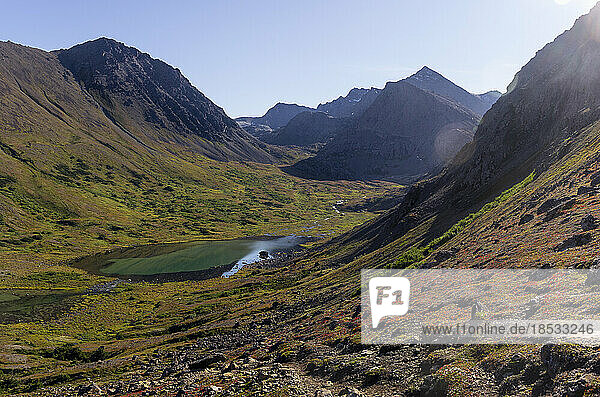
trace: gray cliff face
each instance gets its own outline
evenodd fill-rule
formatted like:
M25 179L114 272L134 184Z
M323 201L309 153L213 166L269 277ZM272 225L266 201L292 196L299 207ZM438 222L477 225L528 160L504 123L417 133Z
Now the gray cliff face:
M317 107L317 111L323 112L337 118L346 118L350 117L357 118L361 116L368 107L373 103L380 93L382 89L374 88L367 89L365 88L354 88L344 97L339 97L338 99L322 104Z
M371 106L363 113L354 126L337 134L329 144L314 157L297 163L289 172L319 179L375 179L410 180L417 178L444 164L467 142L471 140L479 117L469 110L443 97L422 90L404 81L394 83L388 83Z
M493 92L487 93L482 96L472 94L452 82L428 67L424 67L417 73L405 79L405 81L421 89L443 96L456 102L469 109L480 116L483 116L491 107L495 101Z

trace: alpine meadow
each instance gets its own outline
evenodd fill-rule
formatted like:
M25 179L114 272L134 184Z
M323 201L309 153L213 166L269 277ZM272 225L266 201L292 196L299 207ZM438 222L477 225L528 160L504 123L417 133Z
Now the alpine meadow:
M98 3L59 2L50 17L62 26L46 34L36 27L20 40L16 21L26 15L45 25L44 5L12 4L4 15L9 22L0 40L0 396L379 396L600 396L600 344L535 340L518 343L450 342L366 343L365 327L372 331L370 310L395 296L395 304L417 305L428 289L412 287L410 302L386 287L370 300L361 270L385 270L401 276L405 271L574 270L586 273L587 311L579 310L572 299L529 284L527 298L487 288L474 297L459 278L450 306L477 321L491 311L486 296L498 293L505 302L527 300L522 312L489 317L489 321L599 320L600 264L600 6L582 0L503 2L461 0L420 5L382 1L366 7L353 0L336 6L341 14L325 13L333 3L299 5L292 2L201 2L112 4L110 15ZM510 72L513 81L503 81L499 71L525 47L529 61ZM195 36L175 35L189 18L169 19L178 6L202 23L185 25ZM135 4L141 15L165 15L153 34L137 34L153 27L130 11ZM498 27L490 21L528 9L540 18L515 18ZM574 317L554 319L544 305L557 301ZM546 38L549 25L558 19L572 28ZM443 303L427 308L432 321L447 317ZM382 328L410 322L404 314L382 321ZM264 34L269 38L244 51L239 49ZM456 31L441 32L441 27L455 19ZM245 89L240 83L249 72L256 76ZM574 21L570 16L583 7L590 11ZM380 44L380 37L396 29L399 33ZM409 24L416 33L407 36L400 24ZM542 273L533 273L531 283L546 280ZM379 56L390 44L399 52ZM312 35L324 31L346 32L342 35ZM293 63L307 74L284 69ZM351 59L336 59L348 47ZM493 56L479 48L496 45ZM315 19L301 17L304 6ZM496 28L505 32L490 42ZM241 76L225 76L234 67ZM166 24L173 34L159 34ZM267 102L260 116L251 115Z

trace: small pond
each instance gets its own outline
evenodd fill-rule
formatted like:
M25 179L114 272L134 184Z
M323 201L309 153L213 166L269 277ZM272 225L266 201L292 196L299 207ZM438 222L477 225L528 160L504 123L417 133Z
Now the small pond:
M307 237L291 236L268 239L253 238L247 239L212 241L201 241L177 244L168 244L137 247L118 250L83 258L72 265L99 274L127 277L142 278L155 275L192 273L204 271L210 271L212 277L216 276L215 272L219 272L224 277L228 277L236 273L245 265L253 263L265 258L260 257L261 251L266 251L269 258L273 258L273 254L289 251L308 241Z

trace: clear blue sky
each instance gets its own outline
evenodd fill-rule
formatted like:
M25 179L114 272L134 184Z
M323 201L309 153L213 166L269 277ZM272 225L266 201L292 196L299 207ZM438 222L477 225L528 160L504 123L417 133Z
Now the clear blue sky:
M86 1L36 0L25 2L3 2L0 38L48 50L69 47L77 43L102 36L111 37L136 47L179 68L196 86L231 116L260 115L278 101L299 103L312 106L346 93L353 87L383 86L386 81L398 80L427 65L469 90L477 93L495 89L504 90L516 72L545 44L570 27L578 16L588 12L595 0L303 0L299 1L277 0L115 1Z

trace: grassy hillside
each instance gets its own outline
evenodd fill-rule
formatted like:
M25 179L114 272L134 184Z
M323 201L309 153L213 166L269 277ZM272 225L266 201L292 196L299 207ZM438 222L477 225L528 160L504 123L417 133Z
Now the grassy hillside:
M510 90L484 117L473 144L465 148L446 171L410 189L403 203L379 217L367 212L338 213L333 206L339 201L350 201L354 207L396 193L400 187L383 183L316 183L284 175L277 166L244 162L217 162L183 149L177 156L158 145L139 142L97 111L97 103L67 75L52 74L55 57L34 51L30 56L44 58L25 63L4 76L1 87L13 97L0 111L5 133L1 136L2 243L0 277L0 390L6 394L70 395L127 394L251 396L361 395L346 388L354 385L367 395L450 396L510 395L598 395L600 391L600 360L597 347L565 346L367 346L360 344L360 269L373 267L574 268L598 267L600 259L600 107L598 102L600 46L592 34L600 19L600 6L540 53L520 72ZM123 281L92 275L65 265L67 259L117 246L192 239L236 237L242 235L301 233L314 225L310 232L334 238L275 268L247 267L229 279L156 283ZM44 90L46 80L65 89L73 96L60 105ZM16 72L37 62L48 63L43 81ZM67 110L72 101L78 101L77 109Z
M114 52L120 49L132 57L164 69L164 75L154 76L129 65L126 73L118 74L118 83L132 82L128 87L130 96L140 101L151 101L150 108L170 115L177 110L180 118L189 113L190 123L178 118L178 126L164 136L165 127L144 118L138 105L125 112L107 108L105 102L115 104L124 98L114 84L95 88L94 95L90 94L61 63L56 54L11 43L0 43L0 134L0 241L5 267L14 267L8 259L34 254L41 261L50 263L115 246L179 240L227 238L268 233L283 234L312 226L315 221L321 222L315 233L335 233L338 226L332 206L337 200L376 195L395 186L388 184L325 183L317 184L284 175L277 166L247 162L220 162L208 159L202 152L206 145L223 148L222 154L229 150L227 145L246 136L223 112L194 88L178 72L164 64L121 44L105 40ZM204 108L210 114L205 123L235 130L209 131L197 136L184 128L205 128L200 119ZM354 214L345 218L345 228L365 220L366 214ZM303 154L278 150L282 161L292 161ZM92 67L88 74L112 72ZM208 141L210 133L215 134L215 141ZM252 146L254 141L250 140L242 144ZM102 103L95 99L102 95Z
M53 383L57 365L64 365L64 379L77 384L86 384L84 378L94 371L104 388L147 371L157 390L168 390L188 364L180 366L173 360L185 353L187 363L220 352L226 356L222 368L233 362L241 368L231 370L232 376L221 379L213 371L219 364L195 371L189 376L203 386L214 385L246 395L264 395L266 386L251 381L259 372L274 371L281 362L310 378L313 386L336 390L350 384L360 388L370 396L398 388L418 396L428 390L443 390L450 395L479 395L484 389L498 393L527 395L554 382L567 382L575 376L565 366L555 370L545 359L548 353L556 360L566 360L575 355L581 362L594 361L594 350L590 348L568 348L548 352L539 346L398 347L391 349L360 346L359 269L376 266L418 266L418 262L436 262L445 266L482 266L525 267L586 265L600 249L597 229L590 231L591 242L572 249L555 250L563 241L582 233L581 220L591 215L600 220L599 199L588 190L597 171L597 154L600 149L600 126L595 125L585 131L585 138L558 163L538 175L533 174L497 196L432 240L426 238L429 223L418 226L403 239L350 261L341 261L329 251L317 251L281 269L246 269L231 279L153 285L144 283L119 285L109 294L89 295L76 298L63 291L62 298L69 308L54 319L4 327L6 342L21 339L25 343L5 350L4 368L18 367L20 361L37 368L18 372L25 375L13 390ZM92 282L86 274L53 280L53 285L85 285ZM290 380L272 385L279 395L296 395L285 386ZM589 372L586 389L592 392L599 377ZM105 360L100 363L89 359L102 345ZM259 361L258 369L243 366L247 356ZM70 343L78 348L65 357L63 351ZM166 377L160 375L167 368L176 368L176 372ZM436 258L439 252L450 253L443 262ZM34 282L43 284L45 275L38 274ZM16 378L6 375L5 383L16 382ZM152 370L145 370L144 364L153 361ZM556 206L547 211L550 200L555 200Z
M121 284L110 278L92 275L66 265L70 259L125 246L205 239L219 239L261 235L309 234L326 238L337 235L375 216L363 210L339 212L333 207L340 201L367 202L403 193L401 186L382 182L314 182L286 175L276 165L243 161L216 161L202 154L210 146L209 154L229 152L226 141L210 142L200 136L170 137L168 143L160 142L161 129L152 130L152 122L135 124L136 116L126 122L117 120L62 65L55 54L8 43L0 44L0 390L8 393L35 389L45 382L66 381L71 372L98 370L87 363L114 356L127 357L132 352L177 340L177 330L196 327L186 323L197 321L214 299L226 299L230 285L223 281L152 284ZM269 148L284 164L304 157L305 153ZM246 154L255 143L243 141L236 147ZM227 121L222 111L212 105L211 112ZM244 136L239 130L236 139Z

